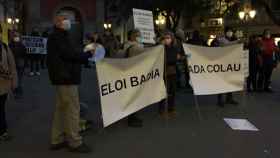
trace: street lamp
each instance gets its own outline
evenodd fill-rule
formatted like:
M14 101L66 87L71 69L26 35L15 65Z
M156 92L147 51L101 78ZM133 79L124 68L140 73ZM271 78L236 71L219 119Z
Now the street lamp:
M253 9L252 8L251 4L250 3L246 3L244 6L243 10L241 10L238 14L240 19L243 20L247 21L251 19L254 19L257 13L257 11Z
M155 21L155 24L158 26L165 25L166 24L166 20L165 16L164 16L160 14Z
M12 25L15 24L19 24L20 23L20 19L18 18L7 18L7 23Z
M112 24L108 23L104 23L104 29L107 30L112 28Z

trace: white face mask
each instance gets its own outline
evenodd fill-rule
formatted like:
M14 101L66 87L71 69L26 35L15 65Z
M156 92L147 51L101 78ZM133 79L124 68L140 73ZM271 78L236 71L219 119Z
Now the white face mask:
M20 38L19 37L15 37L14 40L16 42L20 42Z
M71 21L69 20L63 20L62 25L63 23L63 29L67 30L67 31L71 29Z

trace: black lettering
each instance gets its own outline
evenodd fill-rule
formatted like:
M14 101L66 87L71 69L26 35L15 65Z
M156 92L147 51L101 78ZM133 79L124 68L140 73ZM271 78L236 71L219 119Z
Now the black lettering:
M187 67L189 68L189 72L191 73L195 73L194 72L192 68L192 66Z
M214 70L212 65L208 65L207 67L207 71L210 73L213 73Z
M227 72L227 71L223 65L221 65L221 72Z
M233 72L233 68L231 64L229 64L227 68L227 72Z
M121 91L119 90L123 89L123 84L122 80L117 80L115 83L115 88L117 91Z
M194 73L199 73L200 71L200 66L198 65L194 65Z
M204 70L204 66L201 66L201 72L199 73L206 73L205 68Z
M116 90L112 89L111 84L108 84L109 90L109 94L116 92L114 91Z
M127 89L126 79L123 80L124 86L124 88Z
M147 81L151 79L152 75L152 73L148 73L146 80L147 80Z
M103 96L105 96L109 94L108 91L108 84L105 84L101 86L102 97Z
M131 84L131 86L134 87L139 85L139 82L137 77L132 77L130 78Z
M240 71L241 69L241 64L238 64L238 67L235 63L234 65L234 71Z
M160 74L159 69L156 69L154 74L154 78L159 78L160 76Z
M219 72L220 68L221 67L217 64L215 65L214 66L214 72L217 72L215 73Z
M146 82L146 80L145 75L142 75L141 78L140 85L141 85Z

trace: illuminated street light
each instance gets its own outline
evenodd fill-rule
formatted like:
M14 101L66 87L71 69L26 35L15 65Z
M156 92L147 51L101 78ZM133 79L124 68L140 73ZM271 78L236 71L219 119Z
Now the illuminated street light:
M166 17L164 16L160 13L160 14L155 21L155 24L159 26L161 25L165 25L166 23Z
M15 21L16 23L20 23L20 19L18 18L16 18Z
M239 13L239 17L242 21L245 17L245 12L244 11L240 11Z
M112 24L108 23L104 23L104 29L107 30L112 28Z
M7 22L8 24L12 24L13 23L13 19L11 18L7 18Z
M251 4L247 2L244 6L243 10L241 10L238 14L240 19L243 20L247 21L251 19L254 19L257 13L257 11L253 9L252 8Z
M251 10L249 13L249 15L251 19L255 18L256 14L257 14L256 10Z

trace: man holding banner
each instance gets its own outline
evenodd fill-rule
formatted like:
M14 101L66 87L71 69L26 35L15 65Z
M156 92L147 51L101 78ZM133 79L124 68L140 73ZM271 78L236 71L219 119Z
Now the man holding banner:
M141 34L139 30L137 29L135 29L128 32L128 40L126 44L124 45L125 53L125 57L128 58L136 56L144 52L145 51L144 46L141 39ZM138 118L136 114L133 114L128 117L128 126L133 127L142 127L143 125L143 121L139 118Z

